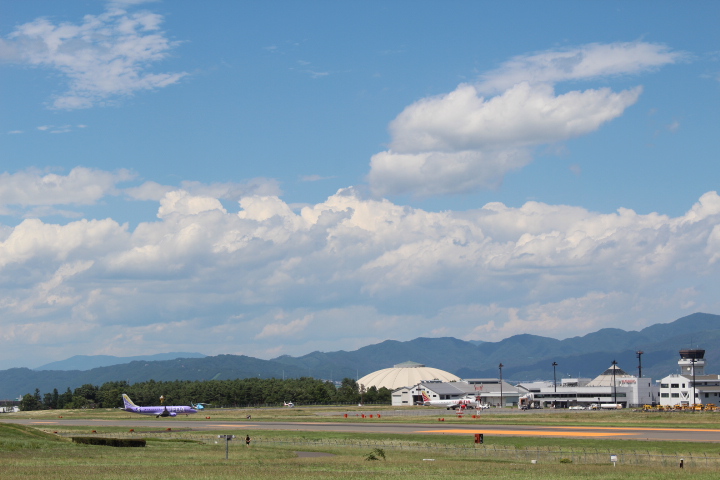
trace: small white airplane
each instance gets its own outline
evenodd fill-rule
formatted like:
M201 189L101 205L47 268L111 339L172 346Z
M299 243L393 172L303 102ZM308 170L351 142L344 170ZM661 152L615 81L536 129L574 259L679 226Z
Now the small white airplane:
M295 406L293 402L284 402L284 407L293 408Z
M458 399L436 400L431 400L426 392L422 390L423 406L433 406L444 407L449 410L452 409L481 408L480 399L479 397L467 396Z

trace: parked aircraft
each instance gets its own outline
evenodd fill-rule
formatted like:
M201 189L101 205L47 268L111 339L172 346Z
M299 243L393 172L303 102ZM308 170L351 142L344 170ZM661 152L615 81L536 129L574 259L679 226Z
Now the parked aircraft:
M191 414L198 413L196 409L189 406L156 406L142 407L138 406L129 398L127 394L123 394L124 407L124 411L146 415L155 415L156 417L174 417L180 414Z
M295 406L293 402L284 402L284 406L286 407L293 408Z
M437 400L431 400L426 392L422 390L423 406L439 406L454 410L458 408L462 409L471 408L485 408L480 403L479 397L467 395L465 397L457 399Z

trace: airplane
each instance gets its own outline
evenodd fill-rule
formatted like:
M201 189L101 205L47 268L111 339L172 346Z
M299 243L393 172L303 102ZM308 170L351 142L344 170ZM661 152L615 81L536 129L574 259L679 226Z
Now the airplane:
M284 402L284 406L286 407L293 408L295 406L293 402Z
M157 417L175 417L179 414L192 414L197 413L197 409L187 406L159 406L139 407L129 398L127 394L122 394L124 405L124 411L146 415L154 415Z
M471 408L480 408L480 401L479 397L473 397L468 395L459 399L435 400L431 400L426 392L422 390L423 406L435 406L446 407L447 410L452 409L454 410L458 408L462 409Z
M207 403L201 403L193 404L191 401L191 407L197 410L203 410L206 408L204 407L212 404Z

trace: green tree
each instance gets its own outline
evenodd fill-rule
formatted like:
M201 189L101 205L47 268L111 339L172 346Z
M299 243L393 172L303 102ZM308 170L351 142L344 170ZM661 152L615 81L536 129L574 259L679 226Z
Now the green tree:
M45 409L55 409L57 404L54 400L53 394L51 393L46 393L43 395L43 399L42 404ZM54 391L57 392L57 390Z
M38 410L40 407L40 403L35 396L28 393L23 396L20 403L20 411L29 411Z
M360 401L360 396L357 382L353 379L345 377L342 381L341 386L338 390L338 401L348 403L356 403Z
M73 395L69 387L68 387L65 393L59 395L58 401L57 406L58 404L58 408L71 408L66 405L69 405L72 401L72 399Z

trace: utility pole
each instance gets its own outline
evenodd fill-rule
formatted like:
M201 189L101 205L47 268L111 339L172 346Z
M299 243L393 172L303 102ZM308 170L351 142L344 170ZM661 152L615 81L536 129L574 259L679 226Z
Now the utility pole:
M503 406L503 388L502 373L502 369L504 365L501 362L499 365L499 371L500 377L499 375L500 387L500 408L504 407Z
M554 382L554 391L556 394L557 390L556 377L556 372L557 362L553 362L552 364L553 368Z
M613 382L613 401L617 406L617 402L616 397L617 399L616 390L616 377L615 379L616 373L616 367L617 363L614 359L612 363L612 367L613 373L612 372Z
M638 378L642 378L642 368L641 357L644 352L642 351L637 351L636 354L639 362L638 369L639 373Z
M693 386L693 396L692 403L693 407L692 410L694 414L695 410L694 406L696 403L696 397L695 376L695 365L697 360L695 356L693 354L693 358L691 359L692 365Z

